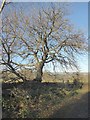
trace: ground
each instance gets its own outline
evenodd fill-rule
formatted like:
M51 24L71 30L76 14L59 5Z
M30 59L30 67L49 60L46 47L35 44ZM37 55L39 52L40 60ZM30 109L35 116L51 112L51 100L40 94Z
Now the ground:
M82 88L78 86L74 86L74 88L70 85L72 85L71 81L69 88L67 87L67 83L63 83L63 81L59 82L46 82L38 83L34 81L19 82L13 83L3 83L2 86L2 97L3 102L2 107L3 109L2 114L3 118L8 118L6 117L13 118L87 118L88 116L88 92L90 95L90 91L88 91L88 85L87 81L85 82L86 79L81 79L84 83L83 87ZM53 78L54 80L54 78L52 75L51 78L46 76L46 80L48 80L48 81ZM68 76L65 76L66 77L67 77L71 80L72 80L72 76L70 79ZM63 74L61 78L64 78L64 75ZM66 81L67 79L65 78ZM62 80L64 79L60 79Z
M88 92L88 87L89 86L85 85L82 90L81 89L78 95L73 97L74 98L70 98L62 103L62 107L51 116L53 118L87 118L88 116L88 94L90 94L90 92Z

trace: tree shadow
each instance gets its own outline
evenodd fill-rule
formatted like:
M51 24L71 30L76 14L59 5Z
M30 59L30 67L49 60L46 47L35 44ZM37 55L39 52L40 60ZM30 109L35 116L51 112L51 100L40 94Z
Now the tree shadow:
M44 89L47 88L47 89L54 88L61 88L61 90L64 86L63 83L53 83L45 82L43 83L32 80L33 81L29 81L14 83L2 83L2 97L6 97L4 96L9 97L11 93L11 92L13 89L14 88L18 88L26 90L29 90L31 93L30 92L31 96L37 97L35 98L38 99L41 93L41 91L42 93ZM34 96L33 94L34 92Z
M31 102L32 100L34 104L38 104L39 99L40 95L49 94L49 93L53 95L57 93L64 88L63 83L51 83L47 82L49 83L46 82L42 83L38 83L35 81L27 81L24 83L18 83L6 84L8 83L3 84L2 88L3 87L2 93L3 93L2 97L5 98L6 101L13 98L15 97L15 95L13 91L13 88L19 88L19 91L25 90L27 93L25 95L25 99L26 101L27 97L28 94L31 100ZM66 119L69 115L70 118L74 116L74 117L78 117L78 115L77 114L79 113L74 114L70 113L72 111L73 113L74 109L73 111L74 108L76 111L81 111L76 109L78 108L76 106L81 106L79 107L81 107L84 102L86 104L85 100L86 101L88 101L84 98L87 98L87 94L86 93L83 97L82 95L82 99L81 97L80 100L74 101L76 102L74 103L73 103L71 102L70 104L63 107L57 111L51 116L49 117L52 118L65 118L66 116ZM84 105L84 112L85 116L87 116L86 114L87 112L86 105ZM79 102L81 104L79 105L78 102L79 101L80 101L81 100L83 101L81 103ZM61 98L62 93L59 93L60 95ZM21 95L22 98L22 91L20 95ZM74 106L72 107L70 109L70 106ZM47 96L46 96L47 98L49 97ZM57 101L56 98L55 101ZM74 104L75 104L77 105L75 106ZM70 112L66 112L69 111L70 111ZM83 117L82 114L81 116ZM71 115L73 116L70 116Z
M53 90L59 88L59 90L63 90L61 89L65 88L65 84L62 82L63 83L59 83L53 82L54 83L46 82L41 82L33 81L35 80L29 81L28 80L24 82L12 83L2 83L2 96L5 97L3 96L9 97L11 93L11 92L13 89L14 88L18 88L23 89L27 91L27 90L30 91L31 96L33 96L33 98L36 97L37 101L41 93L42 95L44 91L45 93L45 88L47 92L48 89L48 91L52 89ZM69 89L71 90L74 88Z
M69 101L71 102L63 106L52 115L51 114L50 118L86 118L90 117L88 110L89 110L88 105L89 107L88 103L90 95L90 92L87 92L87 93L82 96L83 97L76 99L78 100L73 101Z

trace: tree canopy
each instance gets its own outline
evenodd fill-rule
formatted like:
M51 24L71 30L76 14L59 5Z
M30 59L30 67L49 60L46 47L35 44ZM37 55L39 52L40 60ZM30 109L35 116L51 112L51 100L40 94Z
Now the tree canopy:
M31 15L28 15L21 11L13 11L12 14L7 13L7 15L3 15L2 24L2 35L1 33L2 40L2 44L3 52L1 64L5 65L5 70L13 73L24 80L26 79L26 76L21 71L26 69L31 70L35 70L37 71L36 80L41 82L42 81L43 69L44 65L50 62L57 62L64 68L73 67L77 68L76 55L80 54L87 50L87 43L86 39L83 34L80 30L76 30L70 22L68 18L67 17L67 13L65 8L64 10L62 6L58 7L57 6L53 4L47 8L42 8L34 12L37 12Z

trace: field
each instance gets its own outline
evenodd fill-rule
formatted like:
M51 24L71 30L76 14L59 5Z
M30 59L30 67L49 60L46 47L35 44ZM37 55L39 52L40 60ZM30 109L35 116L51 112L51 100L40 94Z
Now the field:
M73 83L73 79L76 77L71 74L71 73L67 75L63 74L57 74L55 75L47 73L44 73L43 80L43 82L42 83L32 82L31 80L24 83L22 82L12 82L14 83L7 82L3 82L2 87L2 117L5 118L70 118L68 117L73 118L71 117L78 118L84 118L88 117L88 75L85 73L80 74L78 77L80 78L76 86ZM67 82L69 79L69 87L67 83ZM83 84L83 85L81 84L82 82Z

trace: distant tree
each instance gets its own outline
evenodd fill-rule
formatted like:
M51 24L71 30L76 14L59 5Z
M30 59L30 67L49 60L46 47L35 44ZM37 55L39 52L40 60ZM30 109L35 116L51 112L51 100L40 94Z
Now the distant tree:
M25 74L21 74L21 70L26 69L28 69L35 70L37 74L35 79L39 82L43 81L42 80L43 70L44 65L51 62L58 63L64 68L73 67L77 68L76 59L76 55L83 53L87 48L87 43L86 38L85 38L83 33L74 29L72 25L66 16L68 15L66 9L60 6L58 8L57 6L53 4L53 6L51 3L51 6L47 8L41 9L34 12L36 13L32 13L32 16L27 15L21 11L16 11L12 12L12 15L7 13L9 15L3 16L2 29L2 42L3 54L1 64L3 64L7 70L12 72L22 79L25 80L26 78Z

